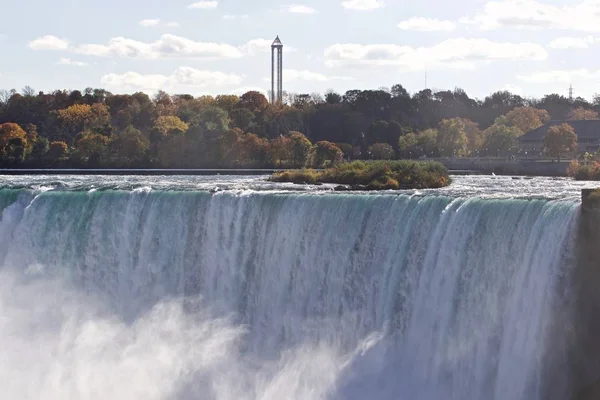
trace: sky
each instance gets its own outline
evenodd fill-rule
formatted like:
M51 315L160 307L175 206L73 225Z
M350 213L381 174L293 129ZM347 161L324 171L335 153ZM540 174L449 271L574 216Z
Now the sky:
M574 95L590 99L600 91L600 0L453 0L293 0L287 1L265 0L52 0L4 0L2 5L3 23L0 27L0 89L21 89L27 85L38 91L104 88L114 93L130 93L141 91L151 94L160 90L181 94L241 94L248 90L267 91L270 87L270 45L278 34L284 46L284 90L295 93L323 93L328 90L373 89L401 84L411 93L427 88L442 90L460 87L472 97L483 98L496 90L508 90L526 97L540 97L551 92L567 95L571 84Z

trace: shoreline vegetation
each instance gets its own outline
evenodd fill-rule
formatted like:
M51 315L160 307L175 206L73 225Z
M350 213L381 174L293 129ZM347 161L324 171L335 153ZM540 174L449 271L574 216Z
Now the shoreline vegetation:
M268 179L274 182L289 182L299 184L340 184L335 190L386 190L439 188L447 186L452 182L447 168L439 162L401 160L399 161L374 161L370 162L356 161L343 163L321 170L308 169L294 170L285 170L276 172Z
M579 163L579 161L574 161L570 163L567 172L568 176L573 178L579 181L600 181L600 162L596 161Z
M270 103L263 93L251 90L241 95L194 96L189 94L170 94L159 90L153 97L145 93L114 94L102 89L35 91L31 86L18 90L0 90L0 168L8 169L128 169L132 168L149 169L279 169L319 168L343 161L448 159L491 157L566 158L575 146L574 137L567 126L557 129L539 148L525 149L520 146L519 137L553 120L565 121L599 119L600 95L592 103L580 98L573 101L557 94L550 94L538 99L527 99L506 91L497 91L482 99L472 98L462 89L432 91L427 89L411 94L399 83L388 88L370 89L354 89L341 93L329 90L324 93L286 93L283 103Z

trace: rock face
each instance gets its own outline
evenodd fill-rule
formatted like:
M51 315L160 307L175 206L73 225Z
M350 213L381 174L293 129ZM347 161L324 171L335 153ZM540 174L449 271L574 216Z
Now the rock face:
M595 400L600 399L600 190L584 189L582 193L582 204L579 228L577 235L577 258L573 275L573 292L575 296L572 311L573 334L572 341L572 358L569 372L571 376L573 391L573 400Z

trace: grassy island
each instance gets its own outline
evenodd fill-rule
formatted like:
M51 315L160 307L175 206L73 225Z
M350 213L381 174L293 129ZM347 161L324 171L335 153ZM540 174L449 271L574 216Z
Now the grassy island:
M340 164L333 167L321 170L308 169L279 171L275 173L269 180L276 182L290 182L302 184L328 183L346 185L338 188L338 190L374 190L439 188L449 185L451 181L447 168L438 162L429 162L401 160L402 161L374 161L370 162L358 161Z

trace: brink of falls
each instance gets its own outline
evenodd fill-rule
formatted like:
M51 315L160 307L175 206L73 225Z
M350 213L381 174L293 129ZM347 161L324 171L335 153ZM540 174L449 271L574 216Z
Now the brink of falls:
M0 377L4 399L301 399L512 400L568 399L574 388L570 365L574 357L571 313L574 302L571 287L580 209L578 202L537 199L485 199L473 197L301 193L120 190L87 191L4 189L0 190L0 234Z

